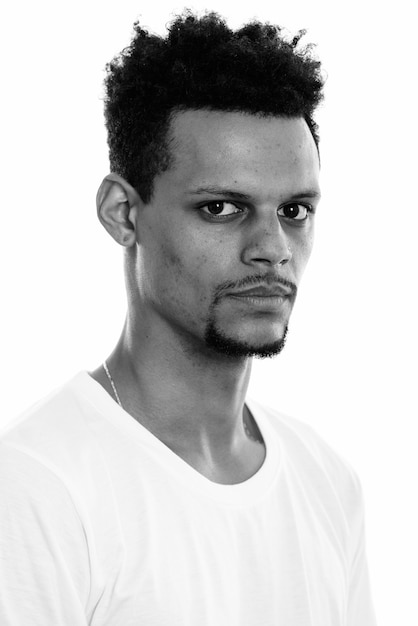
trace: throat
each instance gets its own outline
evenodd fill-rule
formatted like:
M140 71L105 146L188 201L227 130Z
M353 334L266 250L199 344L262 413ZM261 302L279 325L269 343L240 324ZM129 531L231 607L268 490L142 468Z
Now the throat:
M264 446L265 446L264 441L262 435L254 418L246 405L244 405L243 412L243 424L245 433L247 437L251 440Z
M204 445L191 445L190 441L184 439L180 441L177 437L175 441L161 438L162 442L178 457L210 481L221 484L237 484L248 480L258 472L264 463L266 455L266 447L260 431L255 421L248 411L248 418L244 420L241 433L234 445L223 445L219 443L215 446Z
M225 420L225 416L220 417L217 411L212 411L212 416L205 414L205 418L196 419L196 415L201 414L201 407L184 407L182 411L174 401L177 415L173 415L173 403L163 409L161 404L151 407L143 407L141 401L142 393L129 395L119 383L113 379L112 371L106 363L90 374L121 407L183 461L212 482L223 484L236 484L246 481L259 471L264 462L266 454L266 446L255 419L245 404L233 421Z

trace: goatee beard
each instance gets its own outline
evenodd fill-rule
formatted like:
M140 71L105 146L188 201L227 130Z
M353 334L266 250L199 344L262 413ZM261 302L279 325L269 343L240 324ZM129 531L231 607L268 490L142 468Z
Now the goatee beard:
M247 358L252 357L261 358L271 358L279 354L284 348L288 331L288 326L286 326L282 337L272 342L258 346L242 341L236 340L222 333L216 326L213 320L210 320L206 329L205 336L205 342L207 347L218 353L233 359L236 358Z

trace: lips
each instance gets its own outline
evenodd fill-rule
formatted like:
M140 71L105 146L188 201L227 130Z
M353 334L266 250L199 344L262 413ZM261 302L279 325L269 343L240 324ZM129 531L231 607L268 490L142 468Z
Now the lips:
M292 294L291 290L288 289L283 286L278 285L264 286L260 285L249 289L236 292L232 292L228 295L236 297L244 297L267 298L281 298L290 297Z

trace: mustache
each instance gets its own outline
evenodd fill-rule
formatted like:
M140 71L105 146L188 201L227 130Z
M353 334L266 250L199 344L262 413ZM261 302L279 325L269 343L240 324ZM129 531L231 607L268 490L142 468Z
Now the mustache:
M227 281L221 284L215 289L214 298L215 305L223 296L226 292L237 291L249 287L253 287L261 285L266 286L279 285L287 289L290 293L291 298L296 298L297 292L297 285L291 281L279 276L270 274L260 274L249 276L237 281Z

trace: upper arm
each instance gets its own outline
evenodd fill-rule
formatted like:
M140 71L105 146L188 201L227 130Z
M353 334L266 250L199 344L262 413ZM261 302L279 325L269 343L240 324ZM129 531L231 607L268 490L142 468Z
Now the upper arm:
M70 495L60 479L51 471L25 453L0 443L0 621L3 626L19 626L23 624L41 626L56 624L72 626L84 626L88 623L86 613L90 587L90 578L88 549L82 525Z

